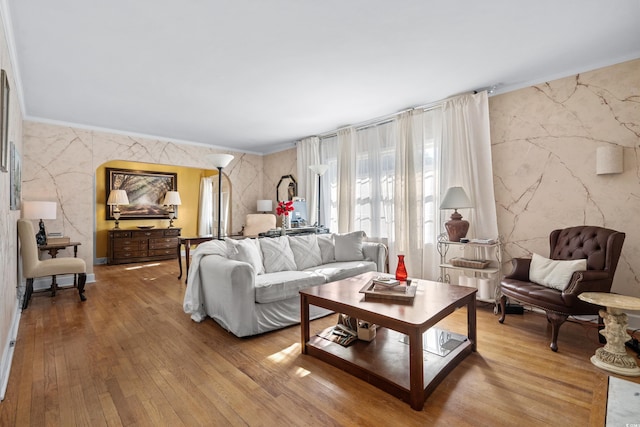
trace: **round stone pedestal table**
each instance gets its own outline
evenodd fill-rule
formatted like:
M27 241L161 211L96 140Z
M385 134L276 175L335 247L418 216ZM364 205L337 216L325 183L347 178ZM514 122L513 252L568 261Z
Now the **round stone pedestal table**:
M607 307L606 311L601 309L599 313L604 320L605 327L600 333L606 337L608 343L602 348L598 348L590 360L597 367L618 374L628 376L640 376L640 368L637 364L635 358L627 354L624 343L630 339L630 335L626 332L628 326L627 315L621 310L640 310L640 298L616 294L595 292L584 292L577 297L582 300L594 304Z

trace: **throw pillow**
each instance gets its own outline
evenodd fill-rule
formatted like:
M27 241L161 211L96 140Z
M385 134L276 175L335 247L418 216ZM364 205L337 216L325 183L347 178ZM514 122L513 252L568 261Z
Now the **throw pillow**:
M338 234L334 235L335 245L335 257L336 261L349 261L364 260L364 256L362 248L365 235L364 231L358 231L340 235Z
M289 244L289 239L285 236L281 236L276 238L267 238L261 239L260 246L263 256L263 261L266 273L270 273L282 271L294 271L298 270L295 261L294 256Z
M560 291L564 291L568 285L574 272L579 271L585 271L587 268L587 259L573 260L551 260L534 253L530 264L529 277L531 281L550 288L556 289Z
M265 272L259 247L258 239L247 239L237 240L226 238L227 250L228 258L239 261L245 262L253 266L254 270L257 275Z
M322 264L326 264L331 263L335 261L335 247L333 239L333 235L329 234L321 234L317 236L317 241L320 249Z
M289 244L294 256L295 262L299 270L302 270L320 265L322 262L320 248L318 244L318 240L315 234L299 236L289 237Z

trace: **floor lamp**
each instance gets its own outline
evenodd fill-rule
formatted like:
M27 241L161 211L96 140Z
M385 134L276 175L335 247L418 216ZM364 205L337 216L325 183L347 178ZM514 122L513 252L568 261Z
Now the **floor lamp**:
M309 167L318 177L318 188L317 211L317 218L316 225L320 227L320 214L321 210L320 206L321 196L321 177L328 169L329 165L320 164L315 165L310 165Z
M214 154L207 157L211 162L218 170L218 219L217 236L218 240L222 240L221 237L221 218L222 202L221 198L222 194L222 169L225 167L233 160L234 156L229 154Z

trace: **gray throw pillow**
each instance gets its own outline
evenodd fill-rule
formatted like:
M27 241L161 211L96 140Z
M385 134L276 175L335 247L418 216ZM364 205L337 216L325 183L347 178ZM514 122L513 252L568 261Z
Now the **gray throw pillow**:
M317 236L317 241L320 249L322 264L326 264L330 263L335 262L335 246L332 234L321 234Z
M263 238L260 242L260 246L263 256L263 261L266 273L270 273L282 271L294 271L298 270L295 261L293 253L289 245L289 239L285 236L281 236L276 238Z
M362 248L365 235L364 231L358 231L340 235L340 234L334 235L335 247L335 257L336 261L349 261L364 260L364 256Z
M226 238L228 258L248 263L252 265L256 274L262 274L265 272L262 260L262 256L260 251L259 244L257 239L247 239L237 240Z
M320 265L322 262L320 248L318 244L318 240L315 234L309 234L311 235L295 236L289 237L289 244L293 253L296 264L299 270L302 270Z

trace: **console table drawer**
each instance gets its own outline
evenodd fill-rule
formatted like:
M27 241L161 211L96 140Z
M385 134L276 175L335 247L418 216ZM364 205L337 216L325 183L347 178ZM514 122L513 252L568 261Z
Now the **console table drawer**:
M114 252L114 258L121 259L125 259L148 257L148 253L146 250L142 250L132 251L123 250L121 251Z
M149 250L157 249L170 248L175 249L178 244L178 238L163 238L161 239L155 238L149 240Z
M119 239L115 239L113 243L114 251L121 251L142 250L147 248L147 240Z
M174 247L170 249L155 249L149 250L149 256L152 257L176 257L176 248Z

